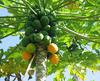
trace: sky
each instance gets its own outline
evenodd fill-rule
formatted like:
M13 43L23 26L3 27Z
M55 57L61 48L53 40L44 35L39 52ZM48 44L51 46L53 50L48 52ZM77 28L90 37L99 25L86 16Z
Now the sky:
M8 37L7 37L3 39L2 40L2 44L0 44L0 49L2 49L2 47L5 51L11 46L17 46L15 45L19 43L19 36L10 36ZM96 81L100 81L100 72L92 73L92 71L88 70L87 69L86 80L84 81L94 81L92 80ZM5 16L9 15L9 14L6 9L0 9L0 16ZM67 81L68 78L70 78L70 75L67 69L66 68L64 74L66 78L66 81ZM54 74L53 74L49 76L48 76L46 81L53 81ZM34 78L28 81L35 81L36 78L34 74L33 77ZM0 78L0 81L4 81L4 78ZM26 79L25 81L27 81ZM12 80L11 79L11 81L12 81Z

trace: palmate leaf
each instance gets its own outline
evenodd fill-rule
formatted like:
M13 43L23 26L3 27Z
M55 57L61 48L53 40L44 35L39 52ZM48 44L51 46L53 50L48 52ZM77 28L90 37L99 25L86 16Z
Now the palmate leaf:
M2 39L17 32L22 30L24 27L23 28L24 24L22 23L20 23L20 24L16 26L16 27L12 29L13 28L4 28L0 29L1 32L0 39Z
M5 0L1 1L3 0L0 0L1 4L9 5L11 3L9 1Z
M22 1L20 2L21 1L11 0L7 0L9 1L3 0L2 3L1 5L0 3L0 5L2 8L6 8L12 16L0 17L0 39L2 39L10 35L14 34L19 31L23 29L24 28L24 24L26 23L28 15L26 14L28 14L27 11L28 13L27 6L26 8ZM25 12L23 12L24 9ZM17 3L19 4L16 4Z
M2 4L4 4L3 1L0 1L0 4L4 5Z
M26 23L28 16L23 15L25 16L21 15L23 16L18 15L20 16L17 15L15 16L10 16L0 17L0 30L2 34L0 35L0 39L1 39L12 34L17 32L18 31L22 30L24 27L25 22Z
M100 6L99 3L100 5L100 1L98 0L87 0L87 2L95 6Z

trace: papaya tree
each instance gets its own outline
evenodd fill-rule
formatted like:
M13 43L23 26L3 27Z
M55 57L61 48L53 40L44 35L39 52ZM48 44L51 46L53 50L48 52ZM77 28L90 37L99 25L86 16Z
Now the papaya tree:
M10 48L6 51L5 52L3 48L0 48L0 77L4 77L5 75L5 81L10 81L10 77L15 77L13 81L17 79L19 81L23 81L22 76L23 74L26 78L26 76L29 75L29 79L31 79L34 72L36 72L36 81L46 81L46 76L51 75L53 72L55 75L54 81L66 81L63 73L65 70L67 68L73 77L71 81L75 81L75 77L79 78L83 81L85 80L86 70L89 69L93 71L99 71L100 69L100 13L99 15L100 9L100 0L0 0L0 8L3 8L8 10L9 14L9 16L0 16L0 44L2 44L2 39L3 39L9 36L19 36L20 39L19 44L13 47L8 47Z

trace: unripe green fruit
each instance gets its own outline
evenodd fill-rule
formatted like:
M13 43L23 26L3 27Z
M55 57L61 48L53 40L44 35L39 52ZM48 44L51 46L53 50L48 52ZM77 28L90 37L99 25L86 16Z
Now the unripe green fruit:
M34 20L32 24L34 28L39 29L41 28L41 24L39 20Z
M40 18L45 15L45 12L43 11L39 11L38 16Z
M36 46L33 44L31 43L27 45L26 50L26 51L30 53L34 53L36 49Z
M34 35L34 39L36 42L40 42L44 37L45 36L41 33L37 33Z
M51 37L47 35L45 35L43 40L43 44L46 45L50 44L51 42Z
M42 31L40 32L44 35L48 35L48 32L46 31Z
M26 47L28 43L29 44L30 43L29 36L28 38L27 36L23 38L21 42L22 46Z
M44 26L45 26L49 24L49 18L46 16L42 16L40 20L40 21L43 27Z
M27 29L26 27L25 34L27 36L28 36L34 32L34 29L32 27L28 27Z
M51 27L50 25L46 25L44 28L45 31L49 32Z

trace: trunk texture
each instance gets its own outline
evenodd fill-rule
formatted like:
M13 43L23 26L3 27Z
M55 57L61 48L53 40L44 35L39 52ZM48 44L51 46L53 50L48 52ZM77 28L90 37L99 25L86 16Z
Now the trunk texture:
M46 66L45 64L46 60L46 51L41 47L39 47L36 55L36 81L46 81Z

